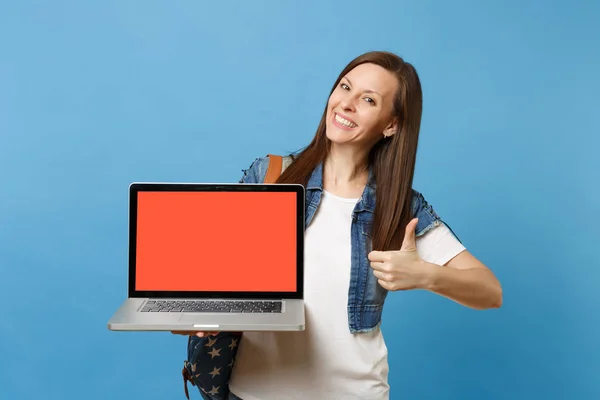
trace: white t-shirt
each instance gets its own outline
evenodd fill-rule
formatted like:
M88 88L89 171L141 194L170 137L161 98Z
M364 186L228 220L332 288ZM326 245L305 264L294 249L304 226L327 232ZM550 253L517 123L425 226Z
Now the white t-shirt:
M349 330L347 309L351 262L351 234L352 212L358 200L337 197L325 191L318 209L305 234L305 296L306 330L299 332L245 332L241 341L230 384L230 391L243 400L299 400L309 399L332 400L383 400L389 398L387 348L380 328L371 332L351 334ZM418 254L426 261L442 265L465 249L445 225L440 225L416 240Z

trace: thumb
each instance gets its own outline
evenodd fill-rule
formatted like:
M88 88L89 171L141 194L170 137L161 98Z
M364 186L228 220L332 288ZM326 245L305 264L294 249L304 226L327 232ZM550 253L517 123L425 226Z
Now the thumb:
M407 251L411 251L416 249L416 243L415 232L416 226L418 222L418 218L413 218L406 227L405 234L401 249Z

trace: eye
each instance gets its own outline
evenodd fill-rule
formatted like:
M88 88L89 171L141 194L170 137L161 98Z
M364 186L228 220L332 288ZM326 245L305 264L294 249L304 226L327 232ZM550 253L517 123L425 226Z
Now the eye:
M365 100L366 101L370 103L372 104L370 105L375 105L375 101L371 98L370 97L366 97Z
M340 87L345 90L349 90L350 89L348 85L344 83L342 83L341 82Z

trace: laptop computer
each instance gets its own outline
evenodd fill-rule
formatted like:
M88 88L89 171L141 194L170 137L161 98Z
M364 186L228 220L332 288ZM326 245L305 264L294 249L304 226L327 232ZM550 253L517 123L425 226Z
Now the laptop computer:
M129 273L127 298L108 321L108 330L119 331L294 331L305 330L305 316L303 299L305 199L304 186L291 184L218 184L196 183L149 183L135 182L129 186Z

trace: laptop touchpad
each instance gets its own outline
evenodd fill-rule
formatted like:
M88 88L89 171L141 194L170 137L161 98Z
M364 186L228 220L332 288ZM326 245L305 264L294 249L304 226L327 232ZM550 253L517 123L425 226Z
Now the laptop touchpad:
M198 327L215 328L219 326L218 324L211 324L211 321L205 313L199 313L195 314L182 314L179 321L185 323L198 324Z

